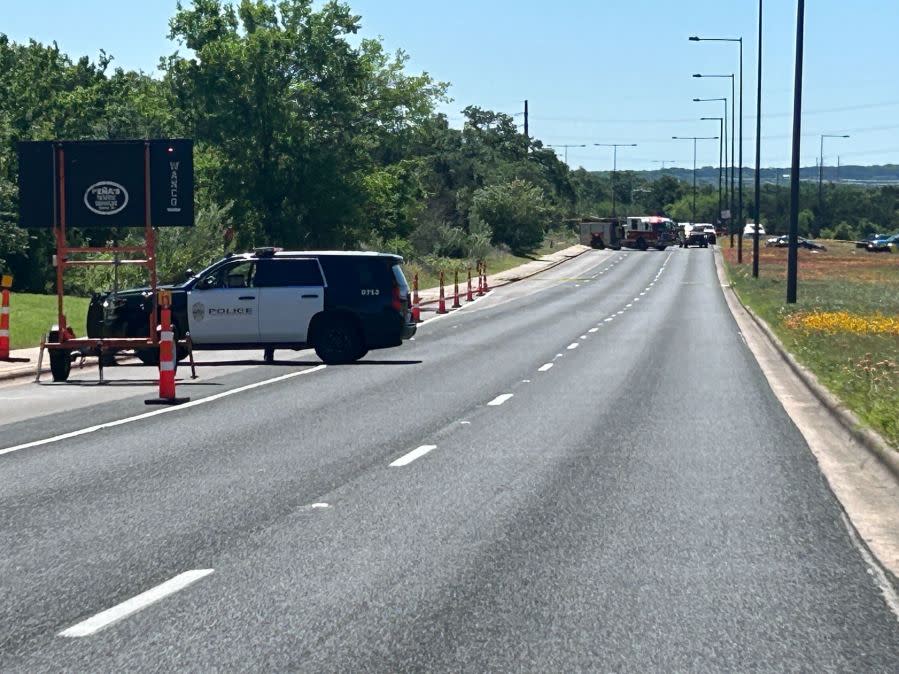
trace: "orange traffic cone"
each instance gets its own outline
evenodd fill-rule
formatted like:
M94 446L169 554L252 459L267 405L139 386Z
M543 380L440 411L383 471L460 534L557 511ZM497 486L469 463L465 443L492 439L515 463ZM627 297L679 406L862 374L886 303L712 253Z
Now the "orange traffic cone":
M10 356L10 342L9 321L10 307L9 309L10 294L10 290L12 283L12 276L4 275L0 281L0 296L2 296L2 301L0 301L0 360L9 360Z
M159 398L146 400L145 404L178 404L186 402L191 398L176 398L175 374L176 370L176 346L171 321L171 294L167 291L159 291L159 303L161 307L161 325L159 346L160 350L159 361Z
M419 282L417 273L415 273L413 277L413 284L412 307L411 311L413 323L418 323L421 321L420 302L418 291L418 286Z
M446 307L444 285L444 272L440 271L440 286L439 293L438 310L437 314L444 314L448 313Z

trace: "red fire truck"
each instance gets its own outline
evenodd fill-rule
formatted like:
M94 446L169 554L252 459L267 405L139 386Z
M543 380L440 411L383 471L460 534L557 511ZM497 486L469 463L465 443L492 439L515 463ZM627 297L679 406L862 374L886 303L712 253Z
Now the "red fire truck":
M646 251L649 247L654 247L660 251L677 243L677 227L673 220L659 216L629 216L625 225L624 237L621 242L623 246Z

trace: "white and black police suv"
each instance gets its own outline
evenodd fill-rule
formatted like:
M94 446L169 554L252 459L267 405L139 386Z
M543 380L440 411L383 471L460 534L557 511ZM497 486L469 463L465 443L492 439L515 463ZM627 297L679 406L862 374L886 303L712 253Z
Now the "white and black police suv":
M189 332L194 349L264 349L267 362L273 360L274 350L312 348L326 364L350 363L363 357L369 350L396 347L416 333L416 325L412 322L409 289L401 268L403 260L397 255L368 252L313 251L285 252L275 248L261 248L245 254L230 254L181 284L171 287L173 324L177 339ZM88 312L87 327L88 337L138 337L146 335L153 300L147 288L93 296ZM138 350L137 355L145 364L154 365L158 362L158 350Z

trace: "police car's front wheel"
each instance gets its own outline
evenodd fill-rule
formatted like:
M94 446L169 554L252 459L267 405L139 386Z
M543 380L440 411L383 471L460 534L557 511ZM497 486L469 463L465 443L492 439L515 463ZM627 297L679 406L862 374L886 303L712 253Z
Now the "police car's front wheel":
M359 359L366 351L357 327L349 320L341 317L329 318L316 329L314 349L317 355L324 363L329 365L350 363Z

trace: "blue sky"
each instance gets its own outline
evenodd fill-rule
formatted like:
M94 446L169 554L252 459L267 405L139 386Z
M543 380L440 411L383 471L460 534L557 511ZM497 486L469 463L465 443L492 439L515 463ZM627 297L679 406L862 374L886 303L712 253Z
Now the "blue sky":
M363 35L382 38L389 49L403 48L411 56L410 67L451 83L452 102L443 107L455 125L461 122L460 110L470 104L511 113L520 113L525 97L529 100L531 134L550 144L638 143L638 147L619 150L619 168L656 169L660 160L686 168L692 165L692 143L670 140L671 135L717 135L717 123L699 121L699 117L720 115L719 103L694 103L691 99L729 95L729 79L691 79L691 73L730 73L738 70L737 44L688 42L687 36L744 37L744 166L754 163L757 0L518 0L449 0L350 0L351 7L362 16ZM813 0L807 3L802 164L815 165L820 133L851 134L851 139L825 140L825 165L833 165L839 153L843 164L899 163L899 52L896 48L899 16L894 0ZM166 37L168 20L175 8L174 0L120 1L0 0L3 18L0 29L15 40L57 41L68 54L96 56L101 48L115 56L116 65L153 72L160 56L176 50ZM764 41L762 166L787 165L790 150L796 0L767 0ZM590 147L569 149L569 164L594 169L611 168L611 149ZM717 164L718 149L715 142L700 143L699 164Z

